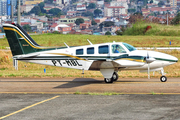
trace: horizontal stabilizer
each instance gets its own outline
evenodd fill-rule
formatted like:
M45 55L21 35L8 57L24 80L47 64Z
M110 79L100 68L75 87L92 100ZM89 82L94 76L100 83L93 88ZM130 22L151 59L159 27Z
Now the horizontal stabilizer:
M13 58L20 59L31 57L34 57L39 55L41 54L36 54L38 53L34 54L26 54L14 56Z

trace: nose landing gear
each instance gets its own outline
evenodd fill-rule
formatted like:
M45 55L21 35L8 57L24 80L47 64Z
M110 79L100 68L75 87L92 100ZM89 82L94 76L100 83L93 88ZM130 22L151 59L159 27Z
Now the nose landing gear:
M167 81L167 77L165 76L161 76L160 78L161 82L166 82Z
M167 81L167 77L164 75L167 73L164 73L164 69L162 69L161 72L162 76L160 78L161 83L162 82L166 82Z

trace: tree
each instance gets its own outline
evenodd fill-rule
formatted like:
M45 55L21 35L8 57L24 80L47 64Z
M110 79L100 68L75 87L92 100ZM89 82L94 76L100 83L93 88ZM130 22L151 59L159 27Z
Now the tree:
M30 30L31 32L31 28L29 24L25 25L23 27L24 30L29 32Z
M104 27L109 27L114 26L114 22L110 21L106 21L104 22L103 22L99 25L101 29Z
M114 26L114 22L110 21L105 21L104 24L105 27L109 27Z
M53 3L54 0L44 0L45 3Z
M90 3L87 8L89 9L93 9L96 8L96 4L94 3Z
M161 7L166 4L162 1L161 1L158 3L158 7Z
M104 2L106 2L110 3L112 0L104 0Z
M129 22L131 24L137 22L138 20L142 20L143 18L142 14L140 13L134 13L134 15L130 15Z
M175 18L172 19L171 24L176 25L180 23L180 13L178 13Z
M136 10L137 9L131 8L129 10L128 8L128 13L134 13Z
M85 12L84 13L83 11L82 16L86 17L90 16L93 17L93 13L89 11Z
M91 22L92 25L97 25L97 24L93 19Z
M150 4L154 3L153 2L153 0L150 0Z
M50 12L49 13L54 15L52 16L55 16L60 17L58 16L63 15L62 11L61 10L57 8L54 8L48 11Z
M41 10L39 6L36 6L33 8L32 9L30 12L31 13L35 13L33 14L39 15L41 12Z
M111 35L111 32L108 31L104 34L107 35Z
M79 24L84 23L84 19L83 18L79 18L77 20L76 18L75 24L77 25L81 25Z
M79 0L71 0L73 4L74 3L75 3Z
M42 13L43 13L47 12L44 10L44 6L45 6L44 2L39 3L38 5L40 8Z
M3 34L4 32L4 30L2 26L1 31Z
M99 9L98 9L94 10L94 12L95 16L99 16L100 13L101 15L102 11Z
M123 27L122 26L121 30L117 30L115 33L117 34L115 35L123 35L123 33L124 33L126 29Z

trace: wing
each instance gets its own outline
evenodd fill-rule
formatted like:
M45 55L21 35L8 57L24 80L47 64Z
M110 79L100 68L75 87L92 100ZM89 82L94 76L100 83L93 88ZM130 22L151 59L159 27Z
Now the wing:
M122 67L138 67L142 66L146 64L143 56L124 56L126 57L122 57L118 58L118 57L113 60L113 61L115 65L115 66Z

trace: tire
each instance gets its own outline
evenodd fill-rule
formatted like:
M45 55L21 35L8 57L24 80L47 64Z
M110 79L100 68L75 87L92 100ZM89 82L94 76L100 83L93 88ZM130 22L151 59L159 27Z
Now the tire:
M166 82L167 81L167 77L165 76L161 76L160 80L162 81L160 82Z
M118 76L117 72L114 72L112 76L113 81L117 81L119 76Z
M113 79L111 78L104 78L105 83L113 83Z

